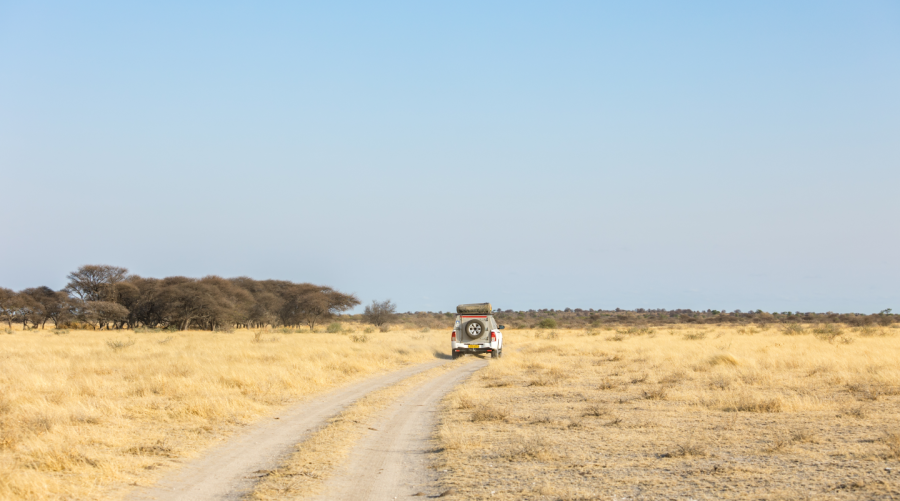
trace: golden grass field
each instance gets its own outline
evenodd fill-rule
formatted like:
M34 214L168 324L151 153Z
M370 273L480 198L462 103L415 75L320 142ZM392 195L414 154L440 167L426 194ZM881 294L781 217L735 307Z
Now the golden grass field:
M662 499L900 499L900 341L897 328L833 329L812 326L788 336L782 328L678 327L582 331L506 331L504 356L444 398L440 427L436 432L438 464L449 499L619 500Z
M437 465L448 499L900 499L900 335L900 328L833 329L769 327L673 326L669 327L580 330L507 330L503 356L445 398L435 439ZM135 485L146 485L251 422L308 395L382 372L447 355L449 329L426 331L312 333L305 331L165 332L37 330L0 335L0 499L120 499ZM415 384L451 368L447 364L365 397L299 446L287 463L259 484L252 496L261 499L300 498L316 492L378 411ZM298 470L313 481L295 482ZM316 472L305 474L312 456Z
M146 485L185 458L191 458L240 427L301 397L381 372L436 358L435 353L445 354L448 342L444 331L353 332L340 334L281 331L217 333L208 332L58 331L50 329L0 334L0 500L118 499L136 483Z

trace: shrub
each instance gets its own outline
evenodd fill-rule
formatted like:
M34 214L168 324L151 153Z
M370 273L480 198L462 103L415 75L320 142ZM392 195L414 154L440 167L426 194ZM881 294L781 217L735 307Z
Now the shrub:
M384 332L383 333L391 331L390 330L390 325L388 324L384 324L379 327L380 332Z
M119 351L127 348L135 344L134 340L109 340L106 344L115 351Z
M350 337L352 342L357 343L363 343L368 342L369 339L367 335L363 334L364 335L351 335Z
M557 328L557 321L552 318L544 318L538 323L538 328L545 329L553 329Z
M816 338L827 341L834 341L835 339L843 334L843 330L836 324L825 324L811 329Z
M343 331L343 325L339 322L334 322L330 324L326 327L326 332L331 333L339 333Z
M882 336L886 335L885 330L872 326L865 326L858 328L859 336L867 337L878 336Z
M786 335L800 335L805 333L805 329L799 324L795 323L791 323L786 325L782 328L782 332Z
M363 314L362 315L366 321L379 327L383 326L392 320L396 315L396 306L389 299L381 302L374 300L371 305L367 305Z
M363 332L367 334L372 333L376 330L373 327L369 326L367 326L364 330Z
M648 327L629 327L622 330L617 330L616 332L622 335L631 336L637 336L644 335L653 334L653 330Z
M473 422L505 420L508 416L508 412L504 409L486 406L476 409L473 413L471 419Z

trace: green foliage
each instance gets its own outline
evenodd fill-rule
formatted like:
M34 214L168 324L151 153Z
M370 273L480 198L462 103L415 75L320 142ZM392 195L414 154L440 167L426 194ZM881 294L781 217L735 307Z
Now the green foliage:
M343 325L339 322L333 322L327 326L326 331L326 332L331 333L339 333L343 331Z
M543 318L538 324L538 328L545 329L555 329L558 325L556 320L552 318Z

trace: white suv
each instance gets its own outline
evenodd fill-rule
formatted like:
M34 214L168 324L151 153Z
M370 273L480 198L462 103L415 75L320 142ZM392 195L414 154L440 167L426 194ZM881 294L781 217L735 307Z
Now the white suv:
M501 330L506 326L498 325L492 314L492 309L490 303L461 305L457 307L457 315L454 329L451 334L451 350L452 358L455 359L464 354L490 353L492 358L498 358L502 356L503 338Z

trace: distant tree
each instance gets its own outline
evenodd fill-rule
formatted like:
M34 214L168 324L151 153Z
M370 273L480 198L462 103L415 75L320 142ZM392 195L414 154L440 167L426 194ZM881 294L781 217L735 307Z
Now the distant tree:
M168 323L179 326L180 330L188 330L195 320L200 326L212 328L224 321L232 305L220 290L208 283L201 283L195 280L187 279L186 281L174 280L172 284L167 286L160 292L161 298L165 306L165 316Z
M54 293L53 300L48 305L47 315L48 319L52 320L55 326L59 327L64 325L70 321L76 316L77 306L65 291L58 291Z
M373 300L371 305L367 305L364 310L363 317L367 322L379 327L391 321L396 314L396 305L388 299L380 302L376 300Z
M78 270L67 275L69 282L65 289L72 295L84 301L114 301L117 295L117 285L126 280L128 269L107 265L82 265Z
M27 294L17 293L14 297L11 303L12 309L12 322L21 322L23 325L23 329L27 329L27 323L33 319L35 314L35 310L40 308L40 304Z
M25 289L19 293L28 296L35 301L29 313L29 320L35 327L39 326L43 328L51 313L55 307L57 302L56 293L48 287L44 286L40 287Z
M16 293L9 289L0 287L0 321L6 320L9 328L11 328L14 314L14 310L17 300Z
M348 310L360 304L360 302L355 295L342 293L334 290L329 287L323 287L323 290L318 294L318 298L312 297L310 301L301 303L301 309L304 319L312 331L318 321L323 321L330 318L334 315Z
M295 325L303 322L312 330L318 322L330 318L335 314L348 310L360 303L354 294L341 293L329 287L310 284L292 284L285 293L285 301L279 313L279 317L285 325Z
M97 323L99 329L105 328L109 329L111 324L115 327L120 327L128 320L129 311L123 306L117 303L106 301L93 301L86 303L82 319L90 323Z

